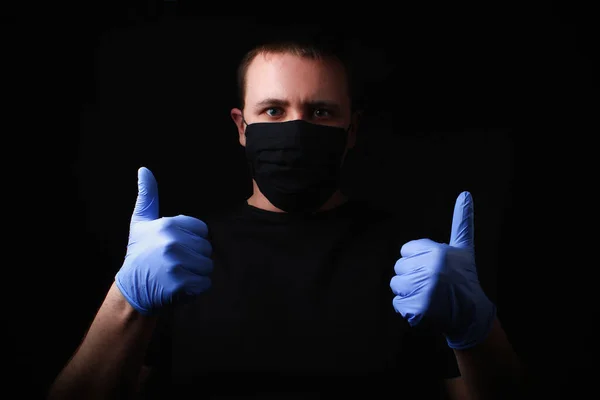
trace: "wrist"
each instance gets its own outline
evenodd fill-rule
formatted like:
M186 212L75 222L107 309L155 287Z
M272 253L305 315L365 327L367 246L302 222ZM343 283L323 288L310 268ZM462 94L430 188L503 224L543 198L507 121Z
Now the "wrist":
M153 319L154 317L144 310L137 307L133 301L120 286L118 281L114 281L109 291L105 300L105 304L110 308L113 315L117 315L121 319L125 321L130 321L142 319Z
M464 350L475 346L484 341L491 331L495 320L497 312L495 304L490 301L485 295L472 302L472 311L465 325L450 332L445 335L449 347L456 350Z
M153 315L153 311L143 307L139 304L139 299L135 298L140 296L138 295L137 297L135 293L128 293L127 285L122 283L121 270L115 275L115 279L111 288L112 291L113 287L116 293L117 291L119 295L115 294L115 300L121 303L124 301L128 303L128 305L140 314L149 317ZM126 308L127 308L125 304L121 304Z

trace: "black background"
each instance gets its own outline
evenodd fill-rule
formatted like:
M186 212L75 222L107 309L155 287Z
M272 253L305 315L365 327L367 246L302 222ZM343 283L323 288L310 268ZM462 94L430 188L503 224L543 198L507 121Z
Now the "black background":
M455 197L463 190L470 190L475 200L477 255L482 284L499 308L500 317L517 351L536 375L540 392L568 396L592 386L596 360L593 338L596 259L589 239L597 233L592 217L596 181L592 84L592 43L588 9L558 9L543 4L491 6L400 6L396 10L373 3L330 8L320 4L299 5L259 4L252 16L206 16L207 9L192 2L110 2L60 3L15 11L4 31L5 98L3 140L3 197L8 220L4 252L4 321L9 387L23 393L17 397L40 396L74 351L102 301L124 256L129 218L136 195L136 169L143 165L152 169L159 183L162 215L198 215L248 196L250 188L243 152L228 111L236 105L235 68L244 51L256 41L292 29L325 28L347 38L358 54L356 65L368 79L366 113L348 175L348 192L399 214L420 215L434 240L447 241Z

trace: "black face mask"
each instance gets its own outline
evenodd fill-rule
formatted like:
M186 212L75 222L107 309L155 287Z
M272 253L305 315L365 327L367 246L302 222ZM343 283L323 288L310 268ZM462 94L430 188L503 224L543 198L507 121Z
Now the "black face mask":
M271 123L254 123L246 126L246 151L251 173L260 190L273 205L287 212L313 212L319 209L333 194L339 186L342 159L346 146L348 131L343 128L313 124L302 120Z

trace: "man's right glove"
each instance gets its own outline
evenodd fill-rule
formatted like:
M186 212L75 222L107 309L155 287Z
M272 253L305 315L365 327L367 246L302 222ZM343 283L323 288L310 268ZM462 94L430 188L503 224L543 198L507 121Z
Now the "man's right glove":
M158 188L154 175L146 168L142 167L138 171L138 194L130 225L128 246L124 262L115 277L115 283L132 307L144 315L151 315L164 306L187 300L207 290L212 284L208 276L214 267L211 258L212 248L207 239L208 229L205 223L195 218L183 215L159 218Z

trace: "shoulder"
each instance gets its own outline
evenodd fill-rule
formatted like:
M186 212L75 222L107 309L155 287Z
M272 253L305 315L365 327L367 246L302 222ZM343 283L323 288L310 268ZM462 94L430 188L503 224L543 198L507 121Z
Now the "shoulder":
M404 208L393 209L380 205L375 202L362 200L356 202L356 217L364 225L371 236L388 243L399 249L404 243L410 240L418 239L424 229L417 215Z
M245 201L237 201L216 205L212 205L209 209L204 211L199 217L207 225L209 232L209 236L212 237L214 232L226 230L233 225L237 225L242 221L247 218L247 209Z
M377 204L367 200L359 200L349 200L347 205L344 205L345 209L345 215L355 221L362 224L367 227L382 229L392 226L395 215L389 210L377 205Z

